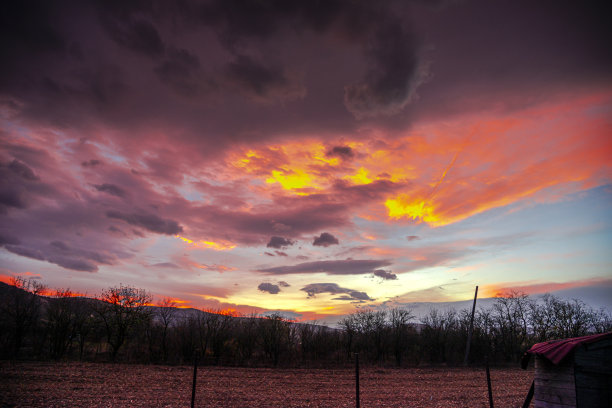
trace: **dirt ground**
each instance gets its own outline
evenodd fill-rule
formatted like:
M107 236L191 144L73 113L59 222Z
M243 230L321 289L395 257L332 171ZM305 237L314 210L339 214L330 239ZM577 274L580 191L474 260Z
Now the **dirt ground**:
M0 362L0 407L190 407L193 367L76 363ZM199 367L197 381L196 407L355 407L355 378L353 369L287 369ZM440 368L362 368L360 373L361 407L488 407L486 377L484 369ZM495 407L520 407L534 377L531 370L525 371L518 369L491 369Z

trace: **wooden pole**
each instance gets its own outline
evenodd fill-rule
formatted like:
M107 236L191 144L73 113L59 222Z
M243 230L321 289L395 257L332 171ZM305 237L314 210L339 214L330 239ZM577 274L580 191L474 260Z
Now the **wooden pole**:
M360 408L360 394L359 373L359 354L355 352L355 369L356 389L356 395L355 400L356 404L356 408Z
M194 408L195 405L196 387L197 372L198 362L199 353L197 352L196 351L194 358L194 369L193 374L192 391L191 404L191 408Z
M534 393L534 382L533 380L529 390L525 400L522 407L525 408L529 408L529 406L533 397Z
M476 304L478 291L478 286L476 286L475 293L472 310L471 315L470 323L469 327L465 353L464 360L464 365L468 365L470 349L473 331L473 326L475 311Z
M488 356L485 356L485 362L486 374L488 391L489 405L490 408L494 408L493 398L492 393L492 389L490 375L489 365Z

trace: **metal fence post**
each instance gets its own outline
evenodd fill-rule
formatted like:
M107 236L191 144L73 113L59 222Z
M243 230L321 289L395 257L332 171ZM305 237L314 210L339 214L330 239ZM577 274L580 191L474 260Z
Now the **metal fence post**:
M493 398L492 393L492 387L491 383L489 366L488 355L486 355L485 358L485 363L486 373L488 392L489 404L490 408L494 408Z
M199 353L197 352L196 351L194 358L194 367L193 374L192 391L191 404L191 408L194 408L195 405L196 387L197 372L198 362Z
M356 396L355 398L356 408L360 408L360 394L359 373L359 354L355 352L355 369L356 389Z

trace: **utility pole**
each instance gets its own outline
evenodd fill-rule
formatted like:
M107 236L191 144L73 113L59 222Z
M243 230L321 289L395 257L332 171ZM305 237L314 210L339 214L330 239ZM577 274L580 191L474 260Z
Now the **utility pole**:
M472 337L473 330L473 326L475 311L476 304L478 291L478 286L476 286L473 304L471 315L467 341L464 360L464 365L468 365L469 356Z

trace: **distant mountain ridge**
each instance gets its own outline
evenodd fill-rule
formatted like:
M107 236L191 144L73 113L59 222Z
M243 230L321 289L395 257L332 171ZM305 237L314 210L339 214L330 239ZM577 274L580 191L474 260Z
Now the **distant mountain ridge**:
M612 286L606 285L600 286L591 286L567 289L551 292L550 294L565 300L578 299L594 309L598 309L602 308L612 312ZM415 317L413 322L417 323L433 309L442 310L452 309L459 311L466 309L471 310L473 299L468 300L444 302L415 302L403 303L397 306L411 310ZM205 311L195 308L181 308L175 307L175 317L179 319L185 319L198 314L210 314L215 311ZM325 319L317 320L321 324L334 328L347 315L335 315ZM496 301L496 298L477 298L477 309L483 308L487 309L492 307ZM0 281L0 296L3 296L11 290L24 290ZM147 306L146 308L154 312L153 315L158 317L160 306ZM89 302L101 302L99 299L87 297L75 297L74 299L85 299ZM44 304L55 299L50 296L40 296ZM544 295L540 294L530 295L531 298L537 299Z

